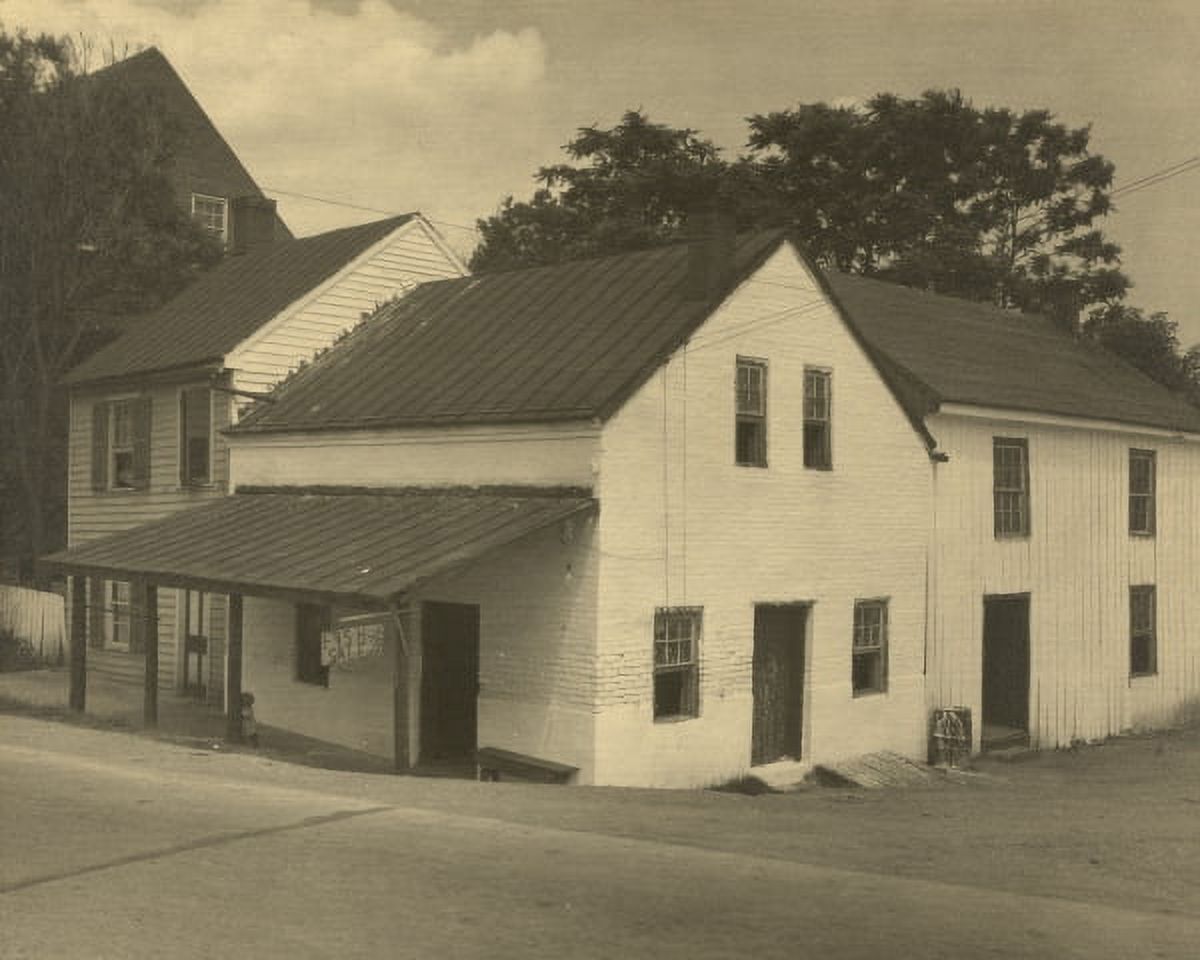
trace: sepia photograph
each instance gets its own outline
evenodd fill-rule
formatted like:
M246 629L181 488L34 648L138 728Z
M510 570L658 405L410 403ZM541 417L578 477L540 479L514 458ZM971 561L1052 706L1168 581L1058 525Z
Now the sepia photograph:
M1183 0L0 0L0 960L712 958L1190 960L1200 955L1200 270L1200 4Z

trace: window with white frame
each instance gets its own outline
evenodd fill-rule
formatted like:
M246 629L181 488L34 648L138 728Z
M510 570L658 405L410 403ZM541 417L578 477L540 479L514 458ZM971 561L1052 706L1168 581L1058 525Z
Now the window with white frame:
M1156 587L1151 585L1130 586L1130 676L1134 677L1154 675L1157 671L1156 610Z
M1156 452L1151 450L1129 449L1129 532L1135 535L1149 536L1155 534L1156 520L1155 496L1156 480Z
M111 487L115 489L130 489L135 486L134 463L134 404L132 400L116 400L110 404L109 447L109 474Z
M212 410L212 392L207 388L188 388L180 392L180 480L182 485L201 485L211 482Z
M125 649L130 648L132 633L131 600L131 584L127 581L109 581L109 615L110 621L109 642L114 647Z
M697 607L681 608L661 608L655 611L653 646L654 692L654 720L666 720L698 716L699 710L698 682L699 678L698 659L702 609Z
M736 424L735 461L737 465L763 467L767 466L766 427L766 411L767 367L765 361L738 357L736 367Z
M994 491L994 534L997 538L1027 536L1029 532L1029 474L1027 441L1022 438L1010 438L994 437L993 442Z
M804 463L805 468L828 470L832 468L831 425L832 376L830 371L816 368L806 368L804 372L804 410L803 441Z
M852 652L852 688L854 696L887 691L888 603L886 599L857 600L854 609Z
M228 235L228 210L225 198L192 193L192 217L203 229L217 237L222 243L226 242Z

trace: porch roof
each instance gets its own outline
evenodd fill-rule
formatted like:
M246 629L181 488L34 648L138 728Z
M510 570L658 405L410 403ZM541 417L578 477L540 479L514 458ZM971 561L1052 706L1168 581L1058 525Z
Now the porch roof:
M48 570L121 579L143 578L160 585L254 595L383 606L422 581L561 520L596 507L589 491L578 489L475 488L361 490L264 488L247 490L42 558Z

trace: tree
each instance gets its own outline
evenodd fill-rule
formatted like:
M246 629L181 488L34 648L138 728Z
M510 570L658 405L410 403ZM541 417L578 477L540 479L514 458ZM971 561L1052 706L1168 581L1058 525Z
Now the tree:
M87 48L67 39L0 29L0 257L0 374L3 378L0 435L5 451L3 483L7 538L19 540L17 551L23 569L53 541L62 527L59 504L65 501L65 396L59 384L66 370L112 333L115 319L159 304L220 255L219 246L176 208L167 173L173 130L152 97L103 75L86 73Z
M534 178L540 185L528 202L506 197L497 213L477 221L482 240L471 258L471 268L478 272L544 264L653 246L677 237L689 208L719 185L728 170L715 145L693 131L654 123L639 111L627 111L617 125L609 130L593 126L580 128L563 150L575 164L565 163L539 168Z
M1143 311L1125 304L1115 304L1091 316L1083 331L1111 351L1117 354L1149 376L1173 390L1185 394L1194 402L1200 403L1200 345L1182 353L1178 337L1178 325L1164 312L1153 312L1148 315Z

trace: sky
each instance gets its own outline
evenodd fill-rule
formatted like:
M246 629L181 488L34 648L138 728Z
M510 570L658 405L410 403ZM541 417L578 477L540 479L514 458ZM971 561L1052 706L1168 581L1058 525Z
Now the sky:
M723 0L0 0L0 24L81 35L130 51L152 43L164 52L296 234L304 235L397 212L421 210L458 249L470 250L475 219L493 212L505 196L528 197L536 168L562 159L561 148L581 125L612 126L626 109L641 108L655 121L698 129L735 157L745 144L745 117L815 101L854 101L885 91L912 97L929 88L956 88L977 105L1048 109L1068 126L1091 126L1093 149L1116 163L1116 189L1200 154L1200 2L1185 0ZM1148 310L1165 310L1179 323L1184 345L1200 342L1200 274L1189 258L1200 232L1200 168L1117 197L1118 210L1101 225L1123 247L1123 266L1136 284L1129 301ZM340 201L341 207L297 195Z

